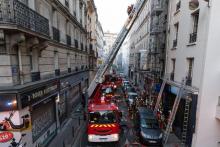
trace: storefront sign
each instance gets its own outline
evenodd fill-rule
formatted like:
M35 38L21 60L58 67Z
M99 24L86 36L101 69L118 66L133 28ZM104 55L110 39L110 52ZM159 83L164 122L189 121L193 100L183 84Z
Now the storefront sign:
M46 96L50 96L49 95L54 93L58 91L58 87L57 83L54 83L50 85L43 86L34 90L27 92L21 95L21 99L22 107L29 106L27 105L32 104L46 97Z
M13 135L11 132L4 132L0 133L0 143L4 143L10 141L12 139L13 139L14 136Z

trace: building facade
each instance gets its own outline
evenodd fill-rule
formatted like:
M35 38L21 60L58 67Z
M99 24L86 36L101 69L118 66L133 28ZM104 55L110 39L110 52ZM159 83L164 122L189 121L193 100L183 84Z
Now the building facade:
M218 87L219 79L219 51L218 47L219 45L220 31L219 27L220 23L217 19L219 12L220 1L216 0L209 1L199 0L199 7L192 9L189 8L189 1L179 0L174 0L169 3L168 27L167 42L167 50L166 73L169 77L170 81L177 83L181 83L182 80L186 80L184 82L190 89L197 89L198 92L194 93L189 93L182 97L173 127L177 135L187 146L198 147L219 147L220 132L219 131L220 127L219 95L220 95ZM169 100L176 96L178 88L171 84L169 89L171 89L168 93ZM188 118L184 121L184 116L185 114ZM190 109L188 110L188 105Z
M129 34L129 48L130 52L129 59L129 76L131 80L134 84L139 85L143 89L149 89L149 83L153 85L152 81L158 81L159 77L163 75L164 71L165 63L165 53L166 31L167 7L167 0L150 0L146 1L139 14Z
M104 56L107 57L113 44L117 37L117 34L115 33L105 32L104 35Z
M0 7L0 32L1 36L0 51L0 94L1 100L0 115L1 133L9 133L18 141L23 133L27 135L23 137L22 142L26 142L26 146L48 146L51 142L59 146L73 141L74 135L64 139L65 133L70 130L65 128L75 128L74 123L69 122L69 118L74 108L78 105L81 100L82 91L88 87L90 81L89 76L94 72L90 70L95 67L96 62L90 62L90 59L96 59L95 51L91 45L91 36L87 35L90 26L90 22L88 22L91 0L36 0L32 1L22 0L2 0ZM61 133L64 133L56 143L52 141L54 137ZM9 146L10 140L0 144L0 146ZM93 17L89 19L93 22ZM68 127L62 127L68 124Z
M97 46L96 44L97 48L98 55L97 59L98 57L97 62L97 66L99 66L104 63L105 60L104 55L104 33L100 22L98 20L97 22L96 28L96 32L97 40L96 38Z

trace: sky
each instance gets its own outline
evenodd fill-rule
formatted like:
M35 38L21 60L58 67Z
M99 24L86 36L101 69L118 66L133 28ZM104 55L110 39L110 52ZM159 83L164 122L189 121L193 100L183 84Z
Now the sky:
M118 33L121 29L125 22L128 16L127 13L127 8L130 4L134 4L136 0L94 0L97 8L98 16L99 21L100 21L104 32L106 32L108 31L112 33Z

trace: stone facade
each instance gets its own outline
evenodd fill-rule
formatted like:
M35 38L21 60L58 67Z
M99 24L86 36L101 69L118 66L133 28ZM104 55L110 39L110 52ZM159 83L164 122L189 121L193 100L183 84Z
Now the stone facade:
M11 131L14 135L15 140L19 140L21 134L25 133L27 135L22 139L29 146L47 146L57 133L65 131L60 131L75 107L81 100L81 93L89 86L89 82L93 79L89 76L95 74L92 68L96 66L96 48L90 47L91 44L95 44L87 32L91 31L95 32L95 28L90 28L91 22L95 27L97 20L93 17L88 20L90 13L90 5L94 1L86 0L35 0L31 1L23 0L2 0L0 7L0 73L0 96L3 97L2 104L0 122L6 117L10 117L11 111L15 111L12 120L17 125L22 123L22 116L28 115L29 127L16 129L4 127L1 131ZM11 142L7 142L0 145L7 146ZM48 121L43 121L44 118Z

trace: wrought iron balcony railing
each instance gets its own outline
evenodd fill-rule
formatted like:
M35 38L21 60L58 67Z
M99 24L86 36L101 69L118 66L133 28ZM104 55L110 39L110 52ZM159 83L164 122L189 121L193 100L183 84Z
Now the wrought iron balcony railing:
M53 27L52 26L53 34L53 39L58 42L60 42L60 32L57 28Z
M68 46L71 46L71 37L68 35L66 35L66 41Z
M22 3L17 0L1 0L0 3L0 25L12 25L22 29L27 29L46 36L49 37L49 23L48 19L42 16L35 11L29 8L29 7Z
M79 46L78 45L78 40L75 39L74 41L75 43L75 48L77 48L77 50Z
M197 32L193 32L195 33L191 33L190 36L189 43L193 43L197 41Z

